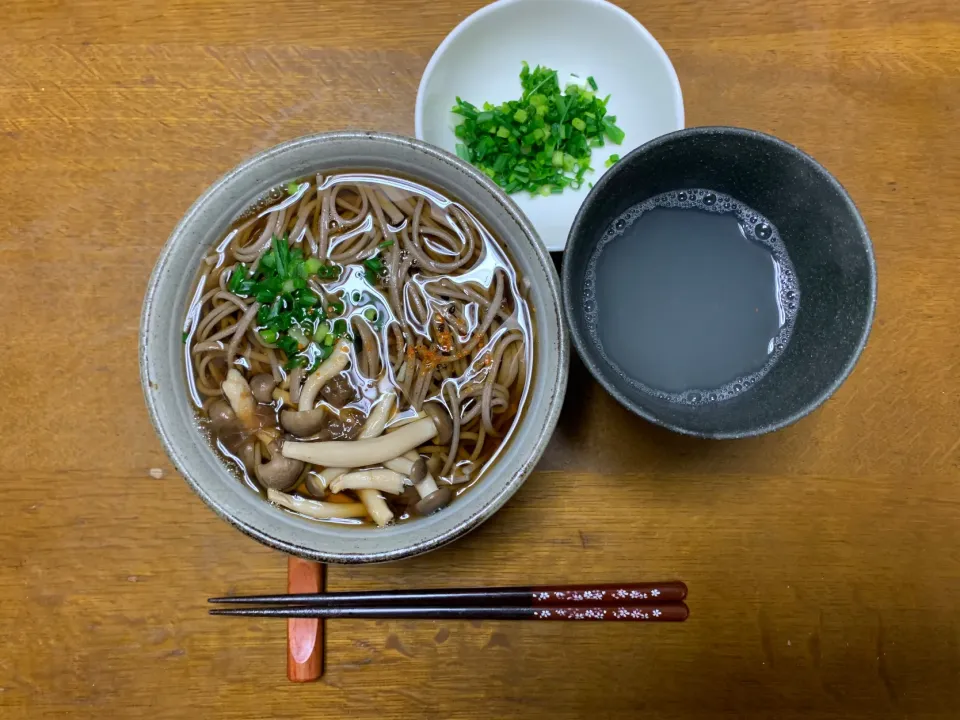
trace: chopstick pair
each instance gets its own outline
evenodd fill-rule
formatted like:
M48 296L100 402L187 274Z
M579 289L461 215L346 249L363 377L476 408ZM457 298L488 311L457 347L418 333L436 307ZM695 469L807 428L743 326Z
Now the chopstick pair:
M688 590L683 582L669 582L595 585L408 590L212 598L208 602L260 606L209 610L211 615L300 618L429 619L570 620L672 622L684 621L690 613L684 602Z

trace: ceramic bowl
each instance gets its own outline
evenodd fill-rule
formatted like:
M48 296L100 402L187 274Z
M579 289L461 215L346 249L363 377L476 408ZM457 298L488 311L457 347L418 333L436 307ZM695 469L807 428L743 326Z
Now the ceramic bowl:
M764 434L794 422L824 403L851 372L866 343L874 315L877 281L872 244L861 216L847 192L825 168L799 149L772 136L740 128L703 127L684 130L653 140L621 160L595 185L575 220L564 259L562 283L565 309L575 347L592 374L621 404L647 420L682 433L711 438L733 438ZM791 339L774 367L755 384L729 400L699 405L671 403L639 390L617 373L590 339L584 308L584 282L587 265L602 234L628 208L664 192L700 187L730 195L770 219L777 228L798 276L800 303Z
M585 179L593 183L604 171L606 159L612 154L624 155L652 138L684 127L684 109L679 81L669 58L651 34L631 14L604 0L499 0L477 11L455 28L438 47L422 76L415 107L416 137L453 153L457 142L453 129L457 120L450 110L458 96L479 106L486 101L496 104L519 97L521 89L519 75L523 61L557 69L562 87L568 80L583 84L590 75L595 78L602 96L610 95L609 112L617 116L617 125L626 132L623 144L593 149L592 172ZM512 195L551 251L563 251L571 224L588 190L586 182L578 191L568 188L558 195L532 197L526 191Z
M322 562L372 562L393 560L428 551L456 539L489 518L520 487L540 457L556 423L566 387L568 367L568 339L561 315L558 280L549 255L525 216L487 177L452 155L412 139L377 133L341 132L305 137L276 146L242 163L207 190L180 221L164 247L149 282L143 307L140 334L141 380L150 417L173 464L206 504L241 531L274 548ZM344 168L391 171L434 187L468 206L506 246L524 277L529 281L536 336L532 384L528 406L505 449L472 490L438 514L385 528L341 526L308 520L273 506L230 474L199 430L187 389L181 333L186 309L201 259L237 215L260 194L292 178Z

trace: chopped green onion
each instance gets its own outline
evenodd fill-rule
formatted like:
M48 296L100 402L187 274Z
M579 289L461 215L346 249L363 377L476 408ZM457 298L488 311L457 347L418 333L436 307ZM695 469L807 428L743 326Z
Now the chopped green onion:
M296 340L301 350L302 349L306 348L310 341L299 327L292 327L289 332L289 336Z
M338 300L331 303L329 307L329 310L331 314L339 315L344 313L345 309L345 304L341 301Z
M289 335L282 335L276 342L277 346L284 351L289 359L299 352L300 348L297 340Z
M314 332L313 337L314 341L319 342L323 341L327 335L330 329L328 323L322 321L317 327L316 331Z
M347 328L346 321L343 319L338 319L334 322L333 329L333 335L336 337L340 337L346 334Z
M605 128L605 132L608 138L614 143L621 144L626 134L618 127L611 123L606 123Z
M611 154L605 163L605 167L610 167L620 159L620 156L617 154Z
M395 240L389 239L378 244L378 249L386 249L393 246L395 244Z
M189 337L189 332L183 332L182 335L182 340L183 344L186 344Z
M300 184L295 182L291 182L287 184L286 189L288 195L295 195L300 189Z
M298 367L304 367L307 363L307 358L302 355L296 355L286 363L286 369L291 370Z
M342 269L335 265L325 266L315 257L305 259L301 248L291 248L287 237L274 236L268 249L262 255L255 271L251 271L245 264L239 263L232 269L226 288L243 297L255 298L260 305L256 315L258 332L263 342L279 348L286 356L286 367L305 366L310 359L301 353L311 344L309 334L319 320L324 327L325 311L319 307L322 298L307 286L307 278L312 275L331 278L338 277ZM341 312L345 309L340 302Z
M325 336L324 341L324 345L329 347L333 345L336 339L334 335L331 333Z
M624 133L606 115L608 98L601 100L595 94L597 83L591 75L583 84L569 84L562 90L555 70L540 66L533 68L523 62L520 73L521 97L498 105L484 102L482 112L474 105L458 97L451 111L460 116L461 121L455 128L457 156L477 165L478 169L510 193L523 190L535 194L557 193L568 187L581 187L585 172L590 171L592 147L603 146L605 137L618 144ZM365 275L368 282L374 285L382 271L367 264Z
M376 321L377 317L377 312L375 308L368 308L363 313L364 317L371 322Z

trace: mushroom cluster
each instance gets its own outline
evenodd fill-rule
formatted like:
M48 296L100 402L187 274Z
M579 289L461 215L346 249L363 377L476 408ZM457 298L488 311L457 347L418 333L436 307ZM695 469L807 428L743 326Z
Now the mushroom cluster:
M299 385L301 378L290 374L281 385L268 374L256 374L248 383L241 373L232 369L223 385L225 399L215 400L207 411L214 431L225 444L232 438L238 456L268 492L268 500L313 518L340 519L368 516L381 527L393 522L395 515L383 495L401 496L409 486L417 493L411 509L419 515L428 515L444 507L454 495L449 487L439 487L416 448L430 441L448 442L452 432L452 420L439 404L429 402L415 418L385 432L396 407L396 393L387 389L365 417L345 405L357 395L344 373L349 361L349 343L339 342L330 356ZM280 438L264 421L267 414L260 410L280 401L279 423L286 435ZM301 484L313 498L287 493ZM346 491L356 496L360 503L347 499ZM335 501L322 501L327 495L338 496Z

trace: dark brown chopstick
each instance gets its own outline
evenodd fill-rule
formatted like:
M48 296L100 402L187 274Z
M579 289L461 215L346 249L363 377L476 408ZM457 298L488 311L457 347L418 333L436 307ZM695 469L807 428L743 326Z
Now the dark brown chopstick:
M468 620L515 620L676 622L685 621L689 614L687 606L679 602L665 604L630 606L609 605L605 606L541 607L470 606L414 607L278 607L213 609L209 611L211 615L257 617L345 619Z
M687 597L687 585L678 581L650 583L576 585L572 586L543 586L379 591L209 598L210 603L254 604L290 607L308 605L312 608L418 606L500 607L523 608L622 605L626 606L653 605L680 602Z

